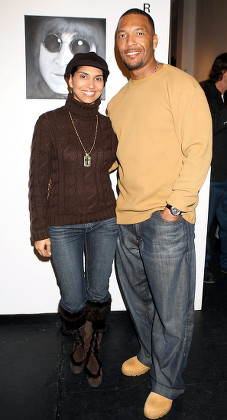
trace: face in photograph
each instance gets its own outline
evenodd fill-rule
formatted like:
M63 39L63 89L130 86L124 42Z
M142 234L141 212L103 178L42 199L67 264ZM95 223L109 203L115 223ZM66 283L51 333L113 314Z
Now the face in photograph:
M51 33L47 34L40 47L39 66L42 77L51 90L60 94L67 94L67 86L64 77L66 66L75 54L79 52L89 52L91 51L96 52L96 46L94 42L79 36L79 32L72 33L64 32L61 34L57 34Z
M68 93L68 89L67 84L64 78L65 70L68 63L76 53L95 52L105 59L105 52L106 36L105 27L106 23L105 19L76 18L60 17L34 16L25 16L26 63L26 98L65 98Z

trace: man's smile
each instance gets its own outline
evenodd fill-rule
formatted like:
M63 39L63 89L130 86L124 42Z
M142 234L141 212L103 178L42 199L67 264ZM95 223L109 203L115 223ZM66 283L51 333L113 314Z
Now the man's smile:
M131 50L127 52L126 51L125 55L130 56L132 56L140 54L140 51L136 50L131 51Z

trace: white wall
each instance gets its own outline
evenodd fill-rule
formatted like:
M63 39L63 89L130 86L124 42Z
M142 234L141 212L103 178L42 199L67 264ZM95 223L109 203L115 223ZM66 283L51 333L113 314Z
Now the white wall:
M205 259L206 237L207 228L208 208L210 180L210 169L203 186L200 191L199 196L199 203L196 209L196 214L195 237L196 259L196 284L195 305L195 309L199 310L202 306L203 284L204 271Z
M0 108L0 131L1 147L0 166L1 200L0 221L1 225L0 266L0 314L7 314L56 312L59 299L59 292L50 262L42 262L37 259L30 244L30 233L28 203L28 181L30 148L34 124L41 113L63 105L63 100L26 100L25 57L24 28L24 15L91 17L107 18L107 46L106 57L111 73L107 84L106 99L102 104L100 109L104 114L107 103L126 81L115 63L114 52L114 34L119 16L129 8L136 7L143 9L144 2L139 1L119 0L109 3L105 0L80 2L75 0L55 0L43 1L20 0L13 4L6 2L0 4L1 27L0 32L0 47L2 59L0 83L1 99ZM170 4L169 0L152 0L151 5L151 14L155 21L159 40L156 56L159 61L167 62L168 53L169 21ZM113 310L120 310L125 308L119 292L114 272L112 273L110 289L113 299ZM201 293L199 294L197 307L201 306ZM204 238L204 232L199 233Z
M114 53L114 35L119 16L128 9L134 7L143 8L143 1L129 1L129 0L109 2L104 0L80 2L75 0L54 0L44 1L19 0L13 4L6 2L0 4L1 27L0 32L0 46L2 59L0 85L1 97L0 123L1 143L0 171L1 193L1 236L0 255L1 259L0 272L0 313L4 314L56 312L59 299L59 292L50 262L42 262L37 259L30 244L30 233L28 203L28 181L30 148L34 124L41 113L62 106L64 102L60 100L26 100L25 55L24 26L24 15L88 17L107 18L107 46L106 57L111 73L107 84L106 99L101 106L100 111L104 113L107 103L111 98L126 82L115 62ZM156 0L151 2L152 13L160 38L160 45L157 51L157 56L160 61L167 62L168 52L169 16L169 0ZM111 291L113 299L113 309L118 311L125 308L119 292L114 272L111 278Z

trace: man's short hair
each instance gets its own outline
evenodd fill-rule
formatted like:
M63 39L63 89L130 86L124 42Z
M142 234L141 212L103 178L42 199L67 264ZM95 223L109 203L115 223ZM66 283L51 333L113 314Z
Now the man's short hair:
M133 8L128 10L123 14L122 15L119 20L123 17L127 15L134 14L138 14L146 16L155 34L155 27L154 22L152 18L149 14L142 10L137 8Z
M227 71L227 53L224 53L216 57L212 66L209 77L209 80L214 82L215 83L223 79L223 72Z

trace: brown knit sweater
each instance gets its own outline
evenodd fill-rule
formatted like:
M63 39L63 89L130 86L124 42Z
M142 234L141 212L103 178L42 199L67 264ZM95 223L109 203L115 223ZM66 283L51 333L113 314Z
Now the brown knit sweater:
M35 126L31 151L30 176L30 192L31 240L35 241L45 239L49 237L47 225L65 225L89 223L115 217L115 199L109 176L109 170L116 158L117 139L112 129L110 119L98 113L99 99L93 105L77 102L70 93L64 107L46 113L40 116ZM91 154L91 167L84 167L84 151L73 128L69 115L69 109L71 113L76 127L85 148L89 152L94 141L97 113L99 120L96 142Z

